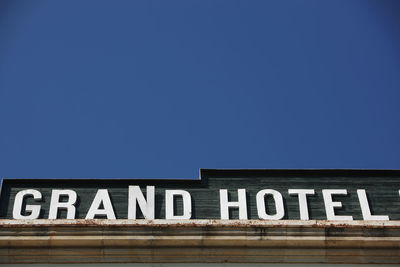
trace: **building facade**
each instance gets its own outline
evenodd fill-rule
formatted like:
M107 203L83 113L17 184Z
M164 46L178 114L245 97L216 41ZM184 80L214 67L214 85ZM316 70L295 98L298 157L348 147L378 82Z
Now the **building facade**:
M0 200L0 262L4 264L28 264L32 263L49 264L106 264L110 263L163 264L212 264L216 266L242 264L274 265L279 264L352 264L400 264L400 171L394 170L222 170L202 169L198 179L3 179Z

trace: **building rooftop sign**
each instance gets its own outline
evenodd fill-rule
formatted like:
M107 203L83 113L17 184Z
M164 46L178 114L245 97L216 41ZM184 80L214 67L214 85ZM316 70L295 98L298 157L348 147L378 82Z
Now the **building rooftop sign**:
M371 263L400 264L400 171L396 170L218 170L206 169L200 171L200 179L3 179L0 198L0 263L186 263L301 263L341 263L360 264Z
M242 220L316 220L349 221L355 220L374 221L400 220L400 172L385 170L208 170L201 170L199 179L178 180L162 179L2 179L0 217L6 219L127 219L131 220L142 219L152 220L156 219L177 220L199 219Z

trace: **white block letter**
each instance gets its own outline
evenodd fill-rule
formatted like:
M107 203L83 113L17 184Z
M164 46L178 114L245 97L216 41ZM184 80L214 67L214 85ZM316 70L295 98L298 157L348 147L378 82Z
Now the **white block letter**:
M371 215L371 213L367 197L366 193L364 189L358 189L357 192L360 203L361 208L364 221L365 220L389 220L389 217L386 215Z
M246 220L247 218L247 213L246 194L246 190L244 189L238 189L238 201L236 202L229 202L228 199L228 193L227 189L220 189L220 207L221 219L229 219L229 208L232 207L239 208L239 219Z
M21 215L23 200L25 196L33 196L34 200L41 200L42 196L40 192L36 190L32 189L27 189L25 190L20 191L16 194L13 209L13 218L16 219L37 219L39 218L41 206L39 205L26 205L25 209L26 211L30 211L32 213L29 215Z
M353 220L353 216L341 216L335 215L334 207L342 207L342 203L340 202L333 202L332 197L333 194L340 195L347 195L347 190L345 189L331 189L333 190L327 189L323 189L325 190L322 190L325 206L327 220Z
M288 191L289 195L298 195L299 205L300 215L300 219L303 220L309 220L309 215L307 201L307 195L314 195L315 193L316 192L312 189L289 189Z
M191 205L191 196L188 191L182 190L167 190L165 191L166 197L166 219L190 219L192 214ZM174 196L176 196L178 195L182 196L183 202L183 215L174 215Z
M106 215L107 219L116 219L115 215L109 195L107 189L99 189L91 205L87 214L86 219L93 219L97 215ZM104 209L99 209L99 208L102 202Z
M67 219L75 219L75 215L76 209L74 205L75 204L77 199L77 195L75 191L71 190L52 190L51 200L50 204L49 215L49 219L57 219L58 208L59 209L66 209L67 211ZM68 201L66 202L60 202L60 196L68 196Z
M278 191L271 189L265 189L260 191L259 191L256 196L257 206L258 215L260 219L271 220L279 220L283 218L285 213L282 195ZM274 199L276 209L276 213L275 215L271 215L267 214L265 204L265 195L272 195Z
M136 203L137 203L145 219L154 220L155 216L155 186L146 186L146 200L139 186L129 186L129 191L128 212L128 219L136 219Z

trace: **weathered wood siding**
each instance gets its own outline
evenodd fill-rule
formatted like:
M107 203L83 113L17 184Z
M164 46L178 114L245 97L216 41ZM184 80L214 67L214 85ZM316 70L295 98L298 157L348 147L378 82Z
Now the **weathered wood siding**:
M378 215L388 215L391 220L400 220L400 171L372 171L360 170L356 171L340 170L292 170L237 170L233 171L219 170L203 170L201 174L201 180L151 180L123 179L18 179L4 179L1 194L0 218L12 219L12 210L16 193L21 190L29 188L39 190L44 198L39 203L28 197L27 204L42 205L40 218L48 218L51 193L51 189L71 189L76 191L78 195L76 219L85 218L87 212L98 189L108 189L113 205L117 219L126 219L128 207L128 185L140 185L144 193L147 185L154 185L156 189L156 218L161 219L165 218L165 189L182 189L190 192L192 199L192 219L220 219L219 198L219 189L228 189L230 200L237 201L237 189L246 188L248 215L249 219L258 219L256 204L256 193L263 189L275 189L283 195L285 210L285 219L299 219L298 197L288 195L288 189L315 189L315 196L308 196L310 219L319 220L326 220L322 189L347 189L348 196L335 196L334 200L342 202L343 208L335 210L337 215L352 215L355 220L362 220L362 215L356 189L366 189L372 213ZM271 199L267 199L267 209L270 214L274 214L274 206ZM182 204L177 198L176 209L178 215L182 213ZM231 219L238 219L238 213L236 209L231 209ZM59 218L65 218L66 212L60 211Z

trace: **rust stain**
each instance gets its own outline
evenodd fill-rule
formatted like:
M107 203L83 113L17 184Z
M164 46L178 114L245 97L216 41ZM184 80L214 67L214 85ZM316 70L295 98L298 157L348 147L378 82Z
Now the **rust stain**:
M331 228L374 229L378 228L393 229L400 229L400 221L351 221L347 222L341 221L322 221L312 220L308 221L288 220L274 221L252 220L133 220L119 219L115 220L95 219L75 219L71 220L61 219L51 220L41 219L39 220L0 220L0 228L15 228L58 227L79 227L83 226L88 227L133 227L150 228L154 227L161 228L195 228L200 227L211 228L215 227L222 228L325 228Z

